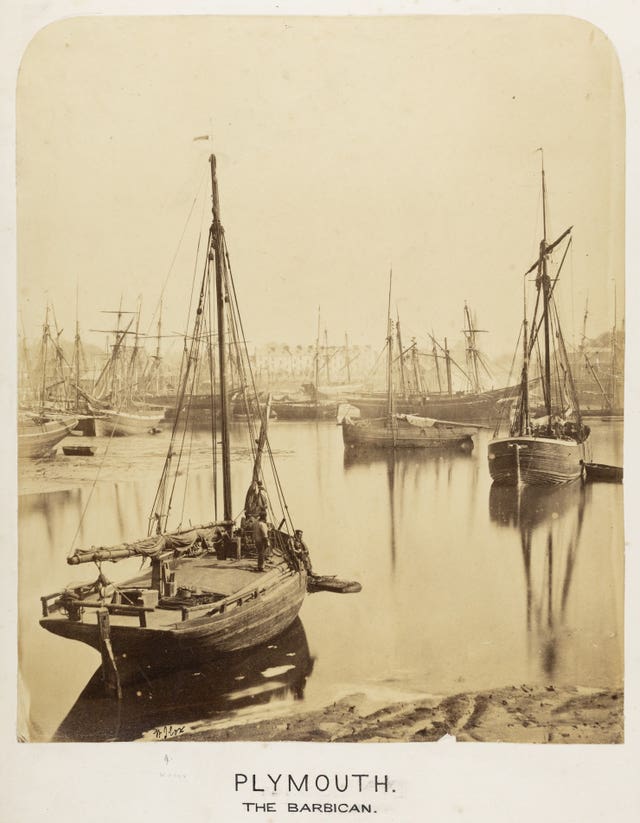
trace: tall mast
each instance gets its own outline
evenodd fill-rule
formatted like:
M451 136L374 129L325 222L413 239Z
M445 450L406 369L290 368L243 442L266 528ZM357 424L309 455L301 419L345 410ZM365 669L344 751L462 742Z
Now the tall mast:
M396 327L399 352L400 371L402 391L403 397L406 397L406 388L404 364L404 357L401 334L399 314L397 309L397 329Z
M32 402L35 398L35 392L33 384L33 376L29 354L28 346L24 326L24 322L21 312L20 317L22 332L22 341L23 353L24 367L26 370L26 382L29 386L25 388L22 399L27 399ZM24 374L22 376L24 380Z
M544 341L544 380L546 411L548 419L548 430L551 434L551 368L550 335L549 305L550 293L550 281L547 269L547 231L546 208L546 196L545 175L542 148L541 153L542 196L543 206L543 238L540 244L540 262L538 280L538 288L542 287L543 295Z
M76 325L74 347L75 369L75 410L78 411L79 407L79 394L80 372L80 338L79 327L78 304L78 283L76 289Z
M450 397L452 394L451 361L448 346L447 339L445 336L444 341L444 351L446 368L447 384L447 390Z
M44 412L46 393L46 376L47 356L49 332L49 322L48 318L49 312L49 306L47 303L43 329L41 355L42 369L41 402L42 409Z
M213 153L210 157L212 192L212 223L210 233L210 243L209 260L213 255L215 259L219 370L221 414L222 460L223 484L223 508L224 520L230 533L233 520L230 459L228 398L226 380L225 331L225 313L226 277L224 251L224 232L220 219L218 187L216 175L216 159Z
M392 271L390 268L389 285L388 307L387 320L387 389L387 413L389 425L392 425L393 413L393 339L392 330L391 307Z
M471 384L472 391L479 393L481 390L480 379L478 367L478 355L476 335L478 331L473 323L470 311L465 300L464 309L464 323L465 327L464 332L467 343L467 363L470 375L472 376Z
M160 302L157 330L157 341L155 358L156 356L156 394L160 394L160 388L161 376L160 372L161 354L161 338L162 316L162 298Z
M347 377L347 383L350 384L351 382L350 357L349 352L349 344L348 335L345 331L345 358Z
M527 311L526 300L526 279L525 277L523 292L523 351L522 388L522 406L520 412L520 435L525 435L530 434L529 409L529 352Z
M412 345L411 349L412 353L412 363L413 367L416 392L421 394L423 393L423 389L418 358L417 343L415 337L412 340Z
M320 312L320 305L318 308L318 314L317 333L316 340L315 363L315 397L316 411L318 404L319 382L319 376L320 338L320 327L321 323Z
M588 295L584 306L585 307L580 345L579 346L579 358L578 367L579 371L578 373L581 377L585 374L584 365L587 364L588 359L587 350L587 338L586 333L588 314Z
M432 341L432 352L435 362L436 373L438 385L438 389L439 393L442 393L442 384L440 372L440 368L437 348L435 338L433 334L433 328L432 331L431 337Z
M328 342L328 334L326 326L324 332L324 338L325 360L325 364L327 384L330 385L330 360Z
M136 323L134 337L134 343L129 362L129 366L125 378L125 397L128 402L132 402L134 391L134 383L137 389L138 380L137 371L137 364L139 349L139 331L141 307L141 301L139 298L136 316Z

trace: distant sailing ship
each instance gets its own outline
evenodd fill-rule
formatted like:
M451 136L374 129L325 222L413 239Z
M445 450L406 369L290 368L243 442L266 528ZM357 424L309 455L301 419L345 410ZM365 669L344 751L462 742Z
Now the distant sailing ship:
M517 387L509 387L485 390L480 376L481 370L491 377L487 364L478 347L476 335L482 331L475 327L469 307L465 302L464 311L464 324L465 350L467 369L462 368L453 358L446 337L443 345L431 334L432 348L428 356L433 358L437 390L431 390L427 385L420 360L423 353L419 352L415 339L408 348L403 348L399 317L396 324L399 353L400 387L396 394L396 413L423 416L452 422L484 425L493 424L515 393ZM363 418L380 417L386 413L387 401L386 391L351 393L347 402L358 408ZM467 387L463 390L454 390L452 368L456 368L464 377Z
M346 448L378 448L399 449L403 448L422 449L442 449L447 448L473 450L473 437L477 432L477 427L404 413L396 411L395 405L396 401L394 387L394 345L393 322L391 316L391 279L390 277L389 298L389 307L387 325L387 394L386 415L377 418L367 419L353 419L347 411L341 421L344 444Z
M505 485L548 485L565 483L578 478L584 473L588 455L589 428L583 423L553 293L571 242L570 227L551 243L547 242L546 197L544 164L542 170L543 231L538 260L525 272L525 277L535 271L536 300L531 320L527 322L526 307L522 333L523 345L523 360L520 389L508 437L497 437L497 429L488 449L489 471L494 482ZM535 356L539 351L542 336L542 360L538 363L541 375L543 413L535 417L530 381ZM553 281L549 273L549 256L566 240L563 256Z
M49 306L47 305L41 340L38 368L35 373L31 368L26 339L23 333L23 341L21 385L21 399L19 403L17 437L19 458L39 458L51 455L55 447L78 425L79 415L73 408L72 399L69 395L68 365L56 337L52 335L49 320Z
M583 417L593 417L612 418L621 417L624 412L624 384L623 373L624 348L619 341L615 308L617 302L614 295L614 323L607 342L598 347L594 353L593 346L589 344L586 333L588 313L588 301L585 307L581 342L577 354L577 361L574 366L575 382Z
M100 436L125 436L152 433L159 427L164 417L164 408L152 406L136 399L138 388L138 374L140 349L139 340L139 324L140 312L132 313L137 315L135 332L131 330L133 317L124 329L119 326L123 315L130 312L123 312L120 307L116 312L118 321L115 331L115 340L111 353L94 386L92 393L87 395L90 405L96 416L96 433ZM125 340L129 334L134 334L134 343L129 352L125 349Z

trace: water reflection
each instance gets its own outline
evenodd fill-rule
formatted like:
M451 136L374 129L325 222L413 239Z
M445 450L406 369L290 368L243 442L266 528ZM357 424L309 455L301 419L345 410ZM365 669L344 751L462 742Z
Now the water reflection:
M567 606L583 529L585 507L592 487L579 481L558 488L528 487L520 488L491 486L489 504L491 521L518 532L524 569L526 600L526 625L532 653L538 655L543 672L550 678L554 677L558 667L562 643L567 631Z
M395 574L398 555L398 530L402 531L405 517L411 517L412 512L406 510L407 501L418 500L428 474L432 472L436 487L443 485L447 490L455 483L455 463L471 465L471 453L465 451L441 453L435 450L392 451L345 449L343 460L344 467L347 472L357 469L364 470L374 468L385 470L388 499L389 523L390 568L391 574Z
M493 489L485 460L489 432L479 432L473 453L345 453L340 430L331 423L279 423L271 428L272 445L279 455L278 469L296 525L303 527L316 571L361 581L364 590L355 597L320 593L306 598L301 615L315 662L304 691L306 704L318 707L338 698L347 683L355 691L366 691L391 672L397 686L443 694L523 683L550 683L571 685L620 687L623 671L623 578L622 487L613 484L575 485L548 490ZM100 660L96 650L53 636L39 627L40 595L88 580L86 567L69 567L64 560L71 545L113 545L146 532L148 512L165 452L160 434L137 445L118 440L111 470L93 487L89 482L70 491L20 496L19 528L20 670L29 704L25 714L26 737L49 740L76 703L81 704L59 730L60 738L68 739L86 724L84 739L136 738L158 724L205 721L211 723L233 714L236 704L285 717L291 696L276 701L283 678L296 691L292 669L271 681L254 674L283 664L247 664L244 681L224 682L226 669L172 674L153 682L152 698L147 683L131 692L124 710L89 694L87 683ZM175 506L176 522L184 509L195 524L211 518L213 480L210 465L199 457ZM594 459L615 464L622 426L593 423ZM105 571L117 582L136 576L139 561L110 564ZM234 473L234 499L243 500L252 465L247 452L245 472ZM273 685L270 698L246 690ZM359 639L345 650L345 631ZM75 533L87 507L80 534Z
M304 628L299 617L288 629L269 644L252 650L232 654L198 667L165 674L125 688L121 702L105 695L100 670L95 673L59 727L54 737L55 742L71 742L131 741L143 737L154 739L162 732L153 731L169 726L174 728L188 725L195 731L223 719L278 701L303 699L306 682L312 671L314 661L310 654Z

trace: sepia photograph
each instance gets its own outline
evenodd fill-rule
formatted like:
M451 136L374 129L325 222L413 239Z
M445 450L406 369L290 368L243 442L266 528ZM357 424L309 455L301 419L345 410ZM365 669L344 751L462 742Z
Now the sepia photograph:
M624 79L614 44L587 19L552 14L298 16L274 15L99 15L61 18L38 30L23 52L16 79L17 632L17 740L23 744L189 743L412 744L540 744L545 752L581 744L613 751L625 744L625 242L627 151ZM394 784L386 771L362 776L309 769L258 776L247 766L234 772L232 791L246 813L371 814ZM267 802L284 791L288 804Z

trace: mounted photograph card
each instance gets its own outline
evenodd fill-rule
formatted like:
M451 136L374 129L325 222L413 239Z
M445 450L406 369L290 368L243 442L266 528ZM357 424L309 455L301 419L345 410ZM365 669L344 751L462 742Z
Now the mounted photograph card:
M566 808L580 779L576 752L594 774L617 761L616 786L627 777L635 721L625 717L625 559L625 441L636 442L624 424L634 406L624 365L634 332L625 290L626 197L631 164L626 116L638 90L626 88L616 44L590 19L552 14L285 14L271 8L244 14L94 15L58 18L34 31L12 74L15 82L16 258L14 348L17 488L6 496L17 502L17 707L12 722L22 762L40 762L39 790L83 766L103 774L120 797L102 805L97 821L144 807L162 821L184 811L194 820L313 819L375 814L381 820L536 818ZM20 789L10 799L19 819L34 820L38 797ZM504 767L513 770L502 813L489 802L503 785ZM584 820L597 810L588 791L570 808ZM524 795L543 780L550 796L525 803ZM136 779L154 794L149 806L135 798ZM525 756L541 771L517 769Z

